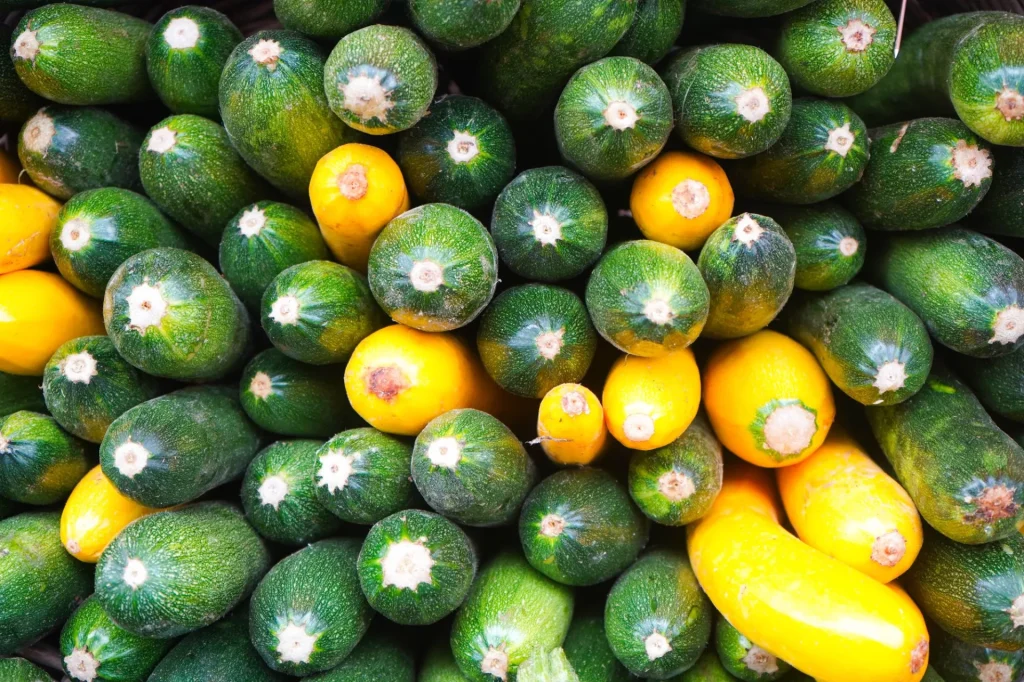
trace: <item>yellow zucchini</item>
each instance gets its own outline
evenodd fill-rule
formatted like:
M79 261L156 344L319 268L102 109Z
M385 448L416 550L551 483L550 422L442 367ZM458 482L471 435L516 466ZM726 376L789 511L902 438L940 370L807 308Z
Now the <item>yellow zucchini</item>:
M62 205L36 188L25 185L11 184L0 184L0 274L28 268L50 259L49 238ZM0 177L4 171L2 161L0 157Z
M538 440L546 455L556 464L584 466L590 463L600 454L608 439L604 411L599 398L589 389L579 384L567 383L553 387L541 401L538 412L537 425Z

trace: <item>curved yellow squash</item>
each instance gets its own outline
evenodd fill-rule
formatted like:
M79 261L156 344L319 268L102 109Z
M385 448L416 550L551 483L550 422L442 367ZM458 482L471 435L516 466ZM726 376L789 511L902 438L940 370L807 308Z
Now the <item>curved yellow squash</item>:
M688 548L691 563L701 585L714 605L736 628L758 646L822 682L917 682L925 675L928 660L929 638L921 612L905 592L893 585L885 585L801 542L779 524L780 513L770 473L733 459L727 465L723 488L708 514L688 528Z
M49 239L61 207L59 203L43 192L33 187L15 184L0 184L0 274L28 268L50 259Z
M546 455L554 462L565 465L586 465L593 461L601 452L607 440L604 410L598 398L590 389L578 384L566 383L554 387L543 398L539 406L537 424L538 439Z

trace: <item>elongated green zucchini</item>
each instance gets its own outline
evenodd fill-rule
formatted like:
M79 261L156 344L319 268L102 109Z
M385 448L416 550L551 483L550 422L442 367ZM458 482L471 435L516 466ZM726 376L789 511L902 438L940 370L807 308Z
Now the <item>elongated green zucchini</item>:
M794 10L809 4L813 0L690 0L692 8L700 11L723 16L750 18L773 16Z
M7 123L22 123L38 110L44 104L44 100L32 91L21 81L13 62L9 56L0 59L0 102L5 103L0 112L0 121ZM12 29L5 25L0 25L0 44L6 46L12 43Z
M600 605L591 605L588 609L582 606L575 612L563 645L565 655L581 682L632 682L636 679L617 659L608 642L605 632L603 609L593 608Z
M965 356L958 358L965 368L962 375L981 401L989 411L1016 422L1024 422L1024 349L1019 349L1014 352L993 358L972 358Z
M792 242L796 253L795 288L813 291L827 291L846 284L859 273L865 262L866 236L864 229L853 215L839 204L831 202L823 202L813 206L777 206L772 209L773 216L780 224Z
M462 50L478 46L496 37L506 30L521 5L521 0L410 0L408 4L410 17L416 29L430 41L447 50Z
M686 0L638 0L637 10L630 28L612 50L612 55L633 57L651 65L655 64L667 55L681 33L684 22Z
M286 29L297 31L315 38L335 41L349 33L372 23L389 7L391 0L273 0L274 14Z
M27 660L19 657L12 657L10 658L0 659L0 675L6 682L53 682L49 673Z
M967 219L970 226L982 233L1015 237L1024 237L1024 171L1024 149L1017 148L997 147L993 149L995 168L990 190Z
M411 638L388 627L378 620L376 625L363 637L355 648L339 665L321 674L305 678L309 682L412 682L416 682L416 662L411 645Z

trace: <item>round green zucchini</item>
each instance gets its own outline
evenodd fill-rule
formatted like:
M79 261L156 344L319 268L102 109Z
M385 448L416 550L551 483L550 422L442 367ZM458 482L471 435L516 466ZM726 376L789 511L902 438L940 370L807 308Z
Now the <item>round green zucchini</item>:
M0 102L5 103L0 112L0 122L20 124L32 116L45 103L43 99L30 90L21 80L11 58L0 59ZM12 41L12 28L0 23L0 45L9 46Z
M715 649L724 668L736 678L745 682L772 682L785 676L793 669L790 665L753 643L728 622L723 616L719 616L715 628L714 637Z
M43 394L38 377L34 376L21 376L0 372L0 418L21 410L26 410L36 412L43 412L47 411Z
M866 236L864 229L853 215L836 203L824 202L814 206L778 206L773 208L774 217L781 225L793 244L796 254L795 288L810 291L827 291L846 284L859 273L865 262Z
M611 649L605 633L603 609L597 608L601 604L597 604L576 610L568 632L562 645L567 659L581 682L635 682L636 678L620 663Z
M0 419L0 495L14 501L34 505L46 505L64 500L91 466L83 442L64 431L52 417L30 411L19 411Z
M306 682L416 682L415 658L410 650L411 638L398 633L391 632L383 626L374 626L360 641L353 651L337 666L326 672L305 678Z
M958 359L966 369L961 374L985 407L989 411L1016 422L1024 422L1024 382L1020 381L1024 374L1024 350L1019 348L1013 352L993 358L973 358L961 355Z
M508 27L521 5L521 0L410 0L408 4L410 18L417 31L433 43L446 50L463 50L478 46L498 36Z
M48 672L25 659L17 657L0 659L0 677L7 682L53 682Z
M450 644L448 640L448 633L444 630L443 637L430 647L420 667L417 682L467 682L467 678L462 674L455 662Z
M971 227L982 233L1015 237L1024 237L1024 181L1024 149L1019 148L997 147L993 149L995 161L995 169L990 190L967 219Z
M656 64L668 54L681 32L684 21L686 0L639 0L633 22L627 32L611 51L612 55L632 57L651 65Z
M1002 651L965 643L949 635L939 628L935 628L929 633L931 638L929 664L943 676L939 682L1011 682L1024 676L1024 651ZM928 682L927 676L922 682Z
M274 0L273 4L274 14L285 28L302 33L317 39L335 41L349 33L372 23L380 17L390 4L391 0Z
M809 4L812 0L690 0L691 7L698 11L722 16L746 18L755 18L772 16L789 12Z

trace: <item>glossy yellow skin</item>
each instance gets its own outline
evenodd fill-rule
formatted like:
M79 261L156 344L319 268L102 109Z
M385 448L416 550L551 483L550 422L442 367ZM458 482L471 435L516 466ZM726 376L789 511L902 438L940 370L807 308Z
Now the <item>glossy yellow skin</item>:
M320 159L311 177L309 191L312 208L326 243L338 261L361 272L366 273L369 252L376 237L389 221L410 208L409 195L399 166L385 151L370 145L351 143L336 148Z
M13 183L18 183L21 167L14 154L0 150L0 184Z
M905 592L894 585L883 584L805 544L779 525L780 511L770 473L733 459L727 464L723 489L707 515L688 527L688 549L691 563L699 582L716 608L752 642L821 682L917 682L926 673L929 639L922 613Z
M719 345L711 355L703 376L704 403L711 425L723 446L747 461L762 467L778 467L796 464L812 454L824 441L835 418L835 405L829 380L814 356L796 341L775 331L763 330L752 335ZM794 416L801 420L799 432L794 435L780 417L790 418ZM781 407L789 407L784 412L775 412Z
M46 363L60 345L69 340L83 336L105 334L99 302L89 298L74 288L58 275L34 270L22 270L0 275L0 371L18 375L42 376Z
M42 263L50 258L49 238L62 205L40 190L26 185L10 184L0 184L0 274L21 270ZM0 176L4 172L0 163Z
M699 249L711 233L731 217L734 204L734 194L725 172L713 158L691 152L668 151L664 153L639 173L633 184L630 200L630 205L634 220L647 239L669 244L688 251Z
M538 412L537 432L541 447L549 458L557 464L582 466L590 463L602 452L607 440L604 410L599 399L590 389L578 384L566 383L552 388L541 401Z
M701 392L700 376L693 353L688 347L653 358L623 355L615 362L606 380L602 396L607 428L618 441L629 449L649 450L664 446L678 438L694 419L700 404Z

